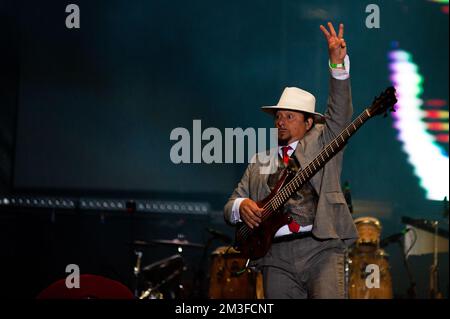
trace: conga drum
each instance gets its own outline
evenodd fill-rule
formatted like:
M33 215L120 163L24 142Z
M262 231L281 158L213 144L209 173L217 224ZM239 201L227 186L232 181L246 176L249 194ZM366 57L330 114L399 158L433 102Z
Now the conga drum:
M356 247L362 246L370 248L378 249L380 243L381 229L382 229L380 221L376 218L372 217L361 217L354 220L354 222L358 232L358 238L356 242Z
M209 299L250 299L261 298L261 288L257 289L262 285L261 274L246 268L247 259L240 256L238 252L231 247L219 247L212 253L211 260L210 274L209 291Z
M349 287L348 291L350 299L393 299L392 282L389 263L387 256L383 250L379 249L373 252L358 251L358 249L354 249L349 256Z

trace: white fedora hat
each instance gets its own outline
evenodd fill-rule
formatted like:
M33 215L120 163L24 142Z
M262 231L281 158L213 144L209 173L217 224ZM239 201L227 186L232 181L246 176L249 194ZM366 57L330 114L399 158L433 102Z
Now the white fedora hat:
M313 114L315 121L316 122L320 123L324 121L324 118L322 114L315 112L315 108L316 100L314 96L310 93L304 90L294 87L286 87L284 90L278 103L276 106L264 106L260 109L265 112L273 115L279 110L289 110L308 113Z

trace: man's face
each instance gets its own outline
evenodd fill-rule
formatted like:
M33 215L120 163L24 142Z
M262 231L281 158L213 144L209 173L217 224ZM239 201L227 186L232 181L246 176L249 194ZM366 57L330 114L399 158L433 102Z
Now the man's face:
M313 118L308 118L305 122L305 117L303 113L299 112L292 111L286 110L278 110L275 115L275 127L278 128L278 141L279 145L287 145L297 140L302 139L307 132L311 127L313 123Z

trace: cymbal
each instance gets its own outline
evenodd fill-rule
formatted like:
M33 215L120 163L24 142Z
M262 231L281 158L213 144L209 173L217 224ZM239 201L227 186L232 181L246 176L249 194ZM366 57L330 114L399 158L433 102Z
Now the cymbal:
M171 246L182 247L203 248L206 246L201 244L191 242L187 240L173 239L169 240L163 239L157 239L155 240L150 240L149 242L138 240L134 241L133 243L134 245L143 246L165 245Z
M175 246L200 248L204 248L205 246L201 244L189 242L188 240L173 239L171 240L157 239L159 240L152 240L151 242L155 244L170 245Z

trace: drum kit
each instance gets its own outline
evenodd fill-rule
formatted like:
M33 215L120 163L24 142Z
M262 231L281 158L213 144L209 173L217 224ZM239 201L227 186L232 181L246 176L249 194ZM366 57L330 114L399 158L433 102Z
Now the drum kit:
M354 246L349 252L347 260L348 294L350 299L393 299L392 281L388 257L384 250L380 248L380 237L382 228L379 220L373 217L361 217L354 220L358 233L358 238Z
M203 257L207 255L211 240L206 245L190 242L182 237L175 239L160 239L148 241L136 241L132 243L136 258L136 263L134 268L135 286L134 296L139 299L185 299L192 298L192 292L187 290L183 277L188 268L183 253L186 248L200 249L204 251ZM350 250L347 257L346 278L348 285L348 298L353 299L393 299L392 281L388 257L384 250L380 248L381 224L379 220L373 217L361 217L354 220L359 236L355 244ZM200 271L195 274L195 281L207 281L207 297L197 294L196 296L214 299L264 299L262 274L248 267L248 260L240 255L232 246L218 246L210 255L208 260L209 276L204 271ZM142 249L155 246L172 247L177 249L178 253L141 268L143 253ZM377 276L375 285L367 285L372 276ZM194 283L192 289L199 289ZM377 271L372 273L374 266Z
M182 236L176 239L160 239L148 241L135 241L131 243L133 247L136 259L134 270L134 276L135 280L134 291L135 298L144 299L182 299L199 298L222 299L264 299L262 274L248 267L248 260L240 255L232 246L219 246L210 252L210 246L213 239L218 239L227 244L231 242L231 238L217 231L207 230L213 237L204 244L194 243L187 240ZM381 240L382 225L377 218L367 216L356 218L354 222L358 233L358 238L353 246L347 251L345 272L349 299L393 299L392 279L388 255L383 248L390 242L397 242L405 233L400 233ZM143 255L143 248L156 246L176 248L178 253L141 267ZM203 256L197 266L198 271L194 272L194 280L190 284L185 281L184 276L189 268L182 252L188 249L203 250ZM207 272L202 266L208 267ZM191 290L198 290L194 294Z
M183 299L187 298L187 293L183 284L183 276L187 270L186 264L182 254L185 249L189 248L202 249L205 245L193 243L181 237L174 239L160 239L148 241L137 240L131 243L134 248L134 253L136 257L136 262L134 268L134 294L137 299ZM143 252L144 248L153 248L156 246L171 247L176 248L178 253L154 262L142 268Z
M190 248L204 250L204 257L207 253L211 241L204 245L177 238L169 240L161 239L146 241L137 240L131 243L136 259L134 269L134 294L137 299L187 299L199 297L206 297L212 299L263 299L262 274L247 267L247 259L241 257L237 251L230 246L219 246L212 252L208 261L209 275L201 271L197 271L194 275L194 283L188 289L185 280L185 275L188 269L185 259L182 255L184 250ZM156 246L172 247L177 249L178 253L141 268L143 256L143 249ZM199 283L207 280L207 297L189 290L201 289Z

